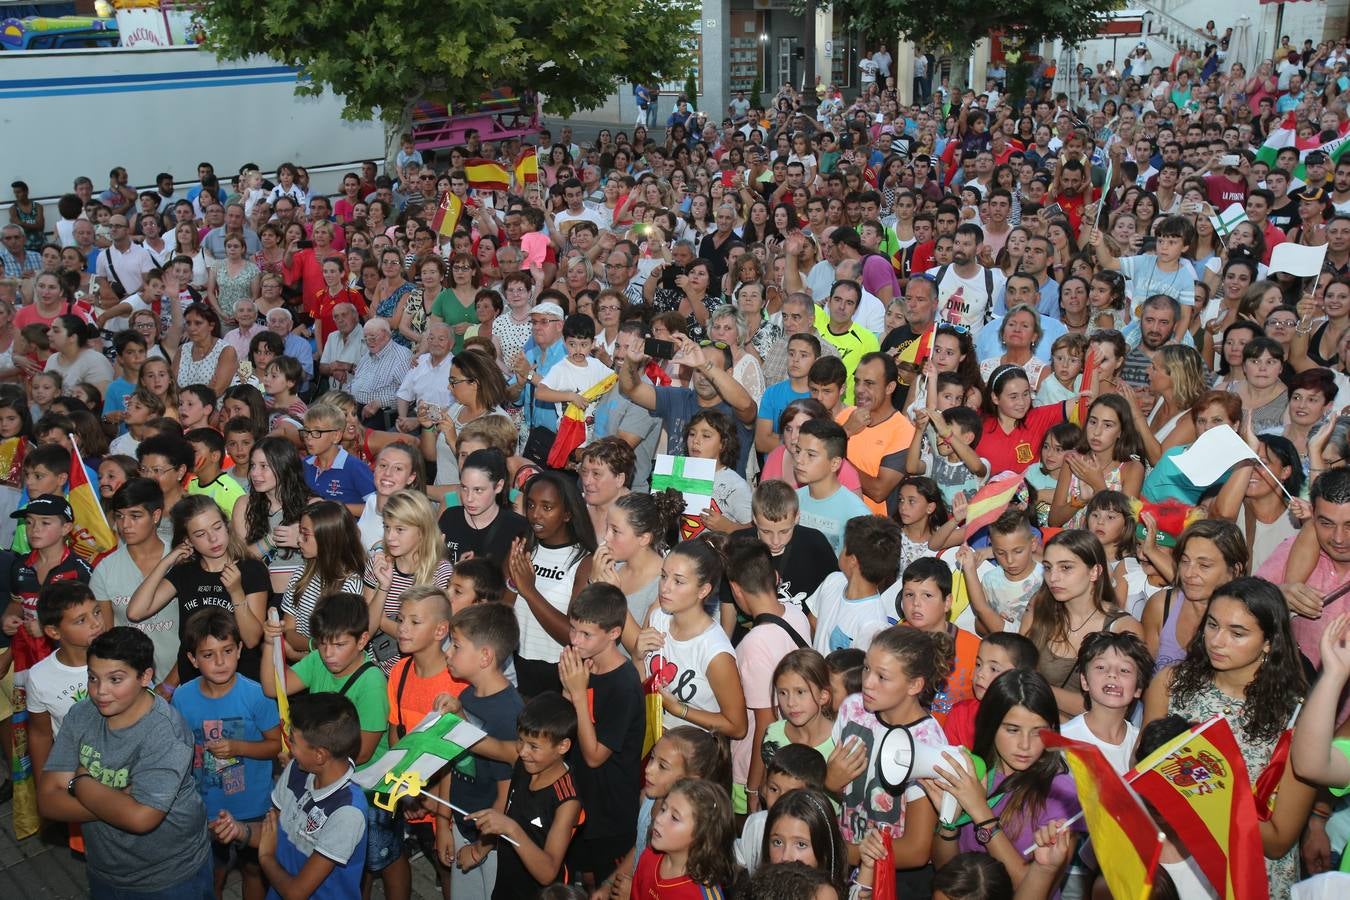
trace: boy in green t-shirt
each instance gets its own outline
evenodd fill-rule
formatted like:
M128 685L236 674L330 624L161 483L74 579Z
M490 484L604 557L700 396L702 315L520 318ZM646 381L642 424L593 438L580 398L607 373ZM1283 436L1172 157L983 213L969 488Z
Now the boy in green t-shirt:
M362 597L349 593L336 593L326 597L310 617L310 632L315 648L296 664L285 668L285 685L288 696L302 691L339 693L348 697L356 708L361 729L361 745L354 762L357 772L374 762L388 749L388 727L389 707L386 678L377 666L366 660L363 650L369 640L369 613ZM264 693L270 697L276 697L276 682L271 643L283 634L282 623L269 621L264 626L264 647L261 676Z
M310 636L315 648L294 666L285 666L285 685L288 696L306 689L311 693L331 692L344 695L354 704L360 728L360 748L353 762L358 772L378 760L389 749L389 704L387 681L379 667L367 660L363 651L369 641L369 611L360 595L342 592L325 596L310 617ZM367 841L362 887L366 892L376 875L380 876L386 897L407 897L410 887L409 869L390 865L401 857L401 832L391 814L369 802L366 809ZM284 624L269 620L264 626L264 647L261 680L267 697L276 696L276 683L272 644L283 636Z
M184 436L191 445L195 454L194 475L189 482L187 490L188 495L199 494L210 496L222 510L228 520L231 516L235 503L246 495L240 483L221 469L225 455L225 443L222 434L211 428L190 429Z

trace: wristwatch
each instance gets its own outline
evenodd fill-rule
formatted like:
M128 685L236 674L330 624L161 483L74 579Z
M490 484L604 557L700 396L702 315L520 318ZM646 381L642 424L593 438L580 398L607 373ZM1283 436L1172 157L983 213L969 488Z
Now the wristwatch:
M996 818L978 824L976 827L975 836L978 843L982 846L987 846L1001 830L1001 826Z
M67 787L67 792L71 797L75 797L75 786L78 780L82 778L92 778L93 776L88 772L79 772L72 777L68 782Z

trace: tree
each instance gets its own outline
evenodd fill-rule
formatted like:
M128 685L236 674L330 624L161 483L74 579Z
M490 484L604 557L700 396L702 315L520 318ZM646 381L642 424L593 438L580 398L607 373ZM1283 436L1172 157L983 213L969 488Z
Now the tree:
M413 102L424 99L440 103L475 103L485 92L500 86L541 93L545 111L561 116L600 106L620 83L654 83L682 76L694 62L686 42L670 40L671 36L691 33L700 10L688 0L595 0L582 4L553 0L533 0L505 5L481 0L211 0L202 10L210 47L226 59L261 54L301 70L297 94L318 94L326 87L345 98L344 118L361 121L379 114L394 142L407 127Z
M901 36L926 48L950 47L955 60L964 60L978 41L997 31L1020 40L1022 46L1030 48L1044 40L1061 39L1068 44L1078 44L1095 35L1103 17L1120 6L1119 0L944 0L939 13L929 0L832 0L836 19L843 18L867 34L882 36Z

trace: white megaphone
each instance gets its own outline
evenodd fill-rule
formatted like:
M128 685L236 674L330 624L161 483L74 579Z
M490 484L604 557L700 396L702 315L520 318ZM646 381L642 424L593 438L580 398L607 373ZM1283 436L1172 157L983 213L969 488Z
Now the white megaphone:
M908 728L897 726L889 730L882 738L878 746L877 763L878 778L889 791L899 793L916 779L937 777L936 766L951 768L951 764L942 754L947 753L959 765L968 767L961 748L949 745L933 745L917 742ZM945 793L939 809L939 821L952 822L957 815L958 805L956 798L950 793Z

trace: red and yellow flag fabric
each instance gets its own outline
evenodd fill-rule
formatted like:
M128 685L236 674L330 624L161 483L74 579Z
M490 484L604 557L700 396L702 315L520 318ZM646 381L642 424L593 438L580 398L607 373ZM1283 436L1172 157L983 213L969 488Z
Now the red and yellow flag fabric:
M442 197L437 211L433 217L432 224L433 229L442 236L448 237L454 233L462 214L463 204L459 197L452 192L446 192Z
M903 348L897 357L897 361L910 363L917 367L922 367L931 354L932 345L936 331L936 322L922 334ZM927 386L929 391L936 391L936 384Z
M74 435L70 435L73 450L69 478L69 489L67 498L74 516L71 544L73 550L91 564L119 546L90 482Z
M1162 746L1138 765L1130 784L1175 831L1219 896L1228 900L1269 900L1269 891L1257 813L1248 772L1235 737L1227 720L1217 715Z
M514 164L514 174L517 188L525 184L537 183L539 179L539 173L537 151L533 145L525 144L521 148Z
M507 171L504 166L491 160L480 158L470 158L465 163L464 170L468 184L475 189L498 191L505 191L509 187Z
M1091 388L1091 383L1097 363L1095 350L1089 349L1085 358L1080 383L1080 392L1088 392ZM1082 425L1086 423L1088 411L1092 399L1087 396L1081 394L1069 419L1077 424Z
M1270 761L1257 777L1253 790L1258 819L1262 821L1268 821L1273 813L1278 787L1288 763L1293 732L1292 727L1283 732L1272 751Z
M978 490L970 499L967 506L967 516L966 535L972 535L995 520L1009 505L1025 480L1025 473L1004 472L995 477Z
M569 401L560 419L556 437L547 460L547 466L560 469L565 467L573 451L585 441L587 434L587 409ZM608 393L617 382L617 374L611 374L586 390L581 392L581 396L591 403Z
M1040 733L1047 748L1061 750L1073 776L1094 850L1113 898L1117 900L1146 900L1151 896L1153 880L1159 861L1164 839L1138 796L1124 781L1095 745L1066 738L1047 729Z

